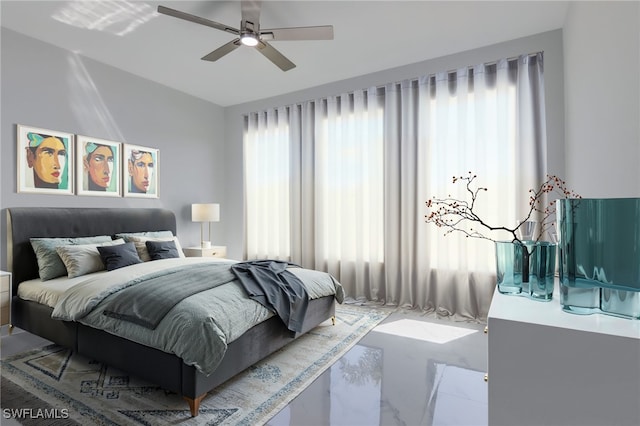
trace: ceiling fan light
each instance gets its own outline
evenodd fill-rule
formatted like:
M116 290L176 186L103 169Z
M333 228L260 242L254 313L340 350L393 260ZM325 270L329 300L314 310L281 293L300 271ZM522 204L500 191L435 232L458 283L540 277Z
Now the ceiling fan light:
M258 43L258 39L255 35L255 34L249 33L242 34L242 35L240 39L242 44L246 46L255 47Z

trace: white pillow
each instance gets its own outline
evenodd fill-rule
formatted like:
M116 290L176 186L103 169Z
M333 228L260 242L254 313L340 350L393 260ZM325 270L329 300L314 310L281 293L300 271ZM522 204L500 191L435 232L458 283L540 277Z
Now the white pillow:
M144 262L152 260L146 246L146 241L172 241L175 243L177 251L178 251L179 257L184 258L185 256L182 250L182 248L177 237L171 237L157 238L137 236L129 236L128 238L129 242L133 242L140 258Z
M110 246L124 244L124 239L118 239L112 241L99 243L78 245L68 245L56 247L56 251L62 260L66 268L69 278L72 278L99 271L104 270L105 266L101 258L97 246Z
M123 233L119 233L115 234L115 238L123 238L127 242L132 242L133 237L158 238L169 238L174 236L173 232L169 230L162 231L147 231L143 232Z

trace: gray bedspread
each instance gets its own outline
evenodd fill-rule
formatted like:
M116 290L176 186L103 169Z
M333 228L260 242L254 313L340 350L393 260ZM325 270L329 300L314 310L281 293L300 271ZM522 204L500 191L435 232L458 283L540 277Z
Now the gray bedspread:
M103 303L103 314L115 318L134 323L153 330L172 308L184 299L195 294L227 283L236 279L230 270L231 263L217 263L215 264L206 264L186 265L171 269L153 273L142 277L127 285L124 289L107 297Z

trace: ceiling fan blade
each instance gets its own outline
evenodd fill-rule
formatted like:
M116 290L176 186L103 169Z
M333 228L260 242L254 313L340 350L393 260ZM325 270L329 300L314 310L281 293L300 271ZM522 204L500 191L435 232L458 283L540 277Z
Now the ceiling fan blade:
M332 25L328 25L324 26L295 27L283 28L265 29L260 31L262 37L268 40L278 41L293 40L332 40L334 37Z
M248 21L257 26L259 25L260 16L261 8L261 0L242 0L241 5L241 15L243 21Z
M210 61L215 61L238 48L241 44L240 40L241 39L237 38L223 45L217 49L208 54L200 59Z
M217 22L204 18L180 11L162 6L158 6L158 12L163 14L210 27L236 35L240 34L239 30Z
M269 44L261 40L255 48L283 71L287 71L297 66Z

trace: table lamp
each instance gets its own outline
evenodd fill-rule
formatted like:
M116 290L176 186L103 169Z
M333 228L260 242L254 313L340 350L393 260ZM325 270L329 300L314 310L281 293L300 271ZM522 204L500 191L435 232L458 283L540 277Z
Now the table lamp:
M219 209L219 204L215 203L204 203L200 204L192 204L192 222L201 222L201 248L211 248L211 222L218 222L220 218ZM204 238L204 223L208 221L209 240L205 241Z

